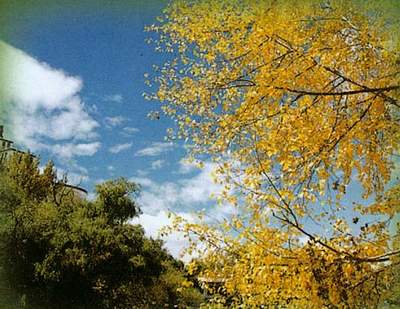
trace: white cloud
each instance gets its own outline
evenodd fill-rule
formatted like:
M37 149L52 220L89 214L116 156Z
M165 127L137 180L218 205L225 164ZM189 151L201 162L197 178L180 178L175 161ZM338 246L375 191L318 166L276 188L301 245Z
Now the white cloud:
M104 101L119 103L121 103L123 100L123 96L119 94L112 94L114 95L109 95L104 97Z
M109 148L109 152L116 154L120 152L131 148L133 144L131 143L124 143L122 144L117 144Z
M114 117L105 117L104 121L107 127L110 128L120 125L126 121L128 120L124 117L120 116L116 116Z
M198 167L197 167L195 162L189 162L189 161L185 159L181 159L179 162L179 166L178 173L181 174L188 174L197 170L198 170Z
M97 152L101 145L99 142L93 142L91 143L81 143L73 144L75 143L55 144L47 147L52 153L58 156L63 159L69 159L73 157L74 156L91 156L95 154Z
M215 168L215 164L210 163L206 163L204 167L199 174L192 178L184 182L180 192L181 198L189 203L204 203L209 201L211 194L216 194L222 190L222 186L215 183L212 179L211 175Z
M183 217L191 222L195 221L195 216L189 213L202 208L208 208L207 214L211 214L204 219L209 222L215 223L216 220L220 221L237 213L237 209L228 204L218 205L215 200L211 198L212 194L218 195L222 191L222 186L213 182L211 175L216 166L214 163L208 162L203 167L196 175L177 180L176 182L170 182L158 183L146 177L133 177L129 180L142 184L142 192L138 200L144 213L138 218L133 221L142 224L147 234L154 237L158 237L159 229L171 223L167 215L170 210ZM173 233L163 238L166 243L166 246L175 257L179 257L180 252L188 243L181 233ZM188 260L190 256L183 259Z
M166 161L161 159L157 160L156 160L151 163L151 168L152 170L156 170L162 168L165 164Z
M138 169L137 171L136 169L136 173L139 177L143 177L148 175L149 173L149 171L145 169Z
M79 170L79 169L66 170L59 168L57 168L57 177L60 179L66 176L69 184L76 185L81 185L89 180L89 177L87 173L87 170L83 169Z
M158 156L162 154L163 153L170 151L174 148L174 144L169 142L154 142L149 146L139 150L134 154L137 156Z
M144 177L131 177L129 180L138 184L144 187L151 187L155 185L155 181L154 183L151 179Z
M94 201L96 198L96 193L94 192L89 192L87 196L87 199L90 201Z
M68 165L70 168L72 170L80 173L83 174L87 175L89 170L84 167L79 165L77 162L69 160Z
M132 127L124 127L121 132L121 134L125 135L125 136L129 137L136 133L140 131L138 128Z
M144 210L149 213L154 213L160 210L178 210L182 205L195 207L201 205L206 205L211 202L211 195L220 193L222 189L222 185L215 183L212 179L211 174L215 168L215 164L207 162L201 170L194 177L180 179L175 182L171 182L157 183L153 181L146 181L146 187L143 191L139 199L139 203L142 205ZM140 180L149 179L137 177L136 178L140 184Z
M0 41L0 50L3 59L7 60L7 74L2 75L3 91L0 99L12 106L7 124L11 126L13 133L13 139L18 143L28 148L32 151L48 150L50 153L69 158L81 155L93 155L100 146L99 142L94 141L97 137L95 130L99 125L87 112L79 94L82 88L83 82L79 77L71 76L61 70L52 68L48 64L41 62L24 52Z
M76 185L80 185L88 181L89 179L88 175L84 175L77 173L73 172L69 172L68 174L67 172L68 183L71 184Z
M143 214L136 218L132 220L132 223L137 223L142 225L145 230L147 236L150 236L154 238L158 238L160 229L172 223L170 218L168 218L168 213L165 211L161 211L153 215L149 214ZM188 241L184 237L183 233L174 232L162 238L164 241L166 246L171 254L176 258L181 258L181 252L184 247L188 246ZM181 216L190 222L194 222L194 217L187 213L178 213L179 216ZM187 256L183 257L183 261L189 262L191 257Z
M94 182L96 185L104 183L104 182L107 180L103 178L99 178L94 181Z

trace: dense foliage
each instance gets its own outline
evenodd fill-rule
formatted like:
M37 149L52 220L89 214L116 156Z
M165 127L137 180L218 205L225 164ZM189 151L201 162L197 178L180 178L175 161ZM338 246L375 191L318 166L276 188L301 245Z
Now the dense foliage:
M216 180L226 186L220 201L237 207L237 215L212 226L209 220L199 224L189 223L178 217L173 228L186 232L193 245L188 250L198 249L203 257L203 274L207 279L224 282L225 295L221 300L249 306L271 305L298 308L357 308L374 307L384 298L395 275L396 258L400 251L394 247L387 227L399 209L399 187L391 179L400 144L399 60L398 17L381 10L376 6L358 5L356 1L173 1L158 24L148 28L158 34L157 49L170 54L171 59L156 71L152 79L158 90L148 97L162 102L163 111L177 121L177 130L169 132L172 138L183 138L189 141L192 156L200 160L209 157L217 163ZM345 195L351 185L353 195ZM205 245L198 246L198 239Z
M200 300L199 293L186 282L182 264L169 255L163 247L161 241L145 237L143 228L139 225L128 224L127 220L139 214L140 210L135 200L138 190L138 186L123 179L104 182L96 187L97 197L92 201L88 201L79 196L78 192L58 178L51 162L41 172L36 158L28 154L22 155L18 154L10 158L2 169L0 177L0 217L1 221L0 244L2 286L2 294L9 296L10 307L25 306L29 308L131 308L135 306L142 308L154 305L187 305ZM187 285L187 289L180 289L184 281Z

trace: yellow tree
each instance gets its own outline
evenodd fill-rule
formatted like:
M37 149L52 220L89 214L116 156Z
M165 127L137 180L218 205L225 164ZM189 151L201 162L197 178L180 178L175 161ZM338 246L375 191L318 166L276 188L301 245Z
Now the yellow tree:
M399 149L400 135L399 77L400 73L399 43L396 32L397 20L372 8L345 1L320 2L314 1L175 1L167 8L159 24L150 26L148 30L158 32L157 48L171 55L171 60L158 69L153 79L159 89L148 97L161 101L163 111L178 121L177 131L170 136L189 140L192 158L204 158L205 153L217 163L216 180L225 185L220 202L229 202L238 208L238 215L215 225L206 220L195 224L176 218L174 227L183 231L194 241L189 250L199 248L195 242L204 241L202 267L204 276L223 279L225 290L221 301L250 305L282 305L292 307L369 307L378 304L391 278L392 259L400 252L391 248L387 225L398 210L398 188L388 186L393 168L393 157ZM364 201L354 198L353 205L346 196L347 186L359 184Z

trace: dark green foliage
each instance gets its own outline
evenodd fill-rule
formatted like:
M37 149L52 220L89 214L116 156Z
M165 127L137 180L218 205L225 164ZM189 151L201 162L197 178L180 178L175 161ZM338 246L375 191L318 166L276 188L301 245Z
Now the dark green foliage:
M108 217L110 221L115 223L118 222L122 223L126 220L135 217L141 212L133 199L132 200L132 195L137 196L139 192L139 188L135 183L129 182L123 179L119 179L114 181L108 181L96 186L97 198L96 202L98 205L104 216Z
M0 217L1 273L3 281L0 286L0 290L7 291L7 295L16 295L11 303L30 308L121 308L144 307L168 304L188 304L193 299L202 300L196 290L188 288L180 292L176 291L185 279L182 266L170 256L162 246L162 241L145 237L143 228L139 225L128 224L127 220L140 214L140 210L134 198L138 195L138 186L124 179L108 181L96 187L97 196L94 201L88 201L79 197L73 189L57 179L53 164L49 163L41 173L38 160L29 155L15 155L2 168L0 178Z

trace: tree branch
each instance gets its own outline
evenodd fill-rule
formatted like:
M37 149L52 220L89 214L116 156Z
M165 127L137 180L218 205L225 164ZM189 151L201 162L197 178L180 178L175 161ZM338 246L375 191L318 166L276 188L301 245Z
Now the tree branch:
M286 91L298 94L317 96L330 96L351 95L363 93L376 93L400 89L400 85L394 85L392 86L385 87L379 88L373 88L354 90L338 92L322 92L314 91L300 90L283 87L274 87L277 89L282 90L286 90Z

